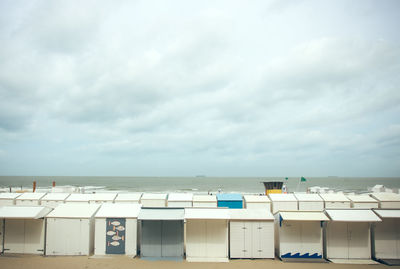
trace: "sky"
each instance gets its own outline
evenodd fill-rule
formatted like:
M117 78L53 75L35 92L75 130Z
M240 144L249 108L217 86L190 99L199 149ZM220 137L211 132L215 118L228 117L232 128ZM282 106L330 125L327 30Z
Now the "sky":
M377 0L255 1L74 1L1 0L0 5L0 175L95 176L311 176L400 177L400 5L400 1Z

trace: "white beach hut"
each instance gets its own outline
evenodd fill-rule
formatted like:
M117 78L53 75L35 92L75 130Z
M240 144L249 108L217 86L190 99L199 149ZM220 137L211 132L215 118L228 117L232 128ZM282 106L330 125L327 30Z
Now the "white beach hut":
M323 211L324 209L324 202L322 198L317 194L300 193L296 193L294 194L298 201L298 207L299 211Z
M47 193L41 200L41 205L53 208L57 207L60 204L64 204L66 199L71 195L68 193Z
M400 194L394 193L372 193L371 196L377 200L378 200L379 204L379 208L386 209L400 209Z
M89 203L94 204L112 203L113 203L115 198L117 197L117 193L95 193L91 195L89 199Z
M230 258L274 258L274 217L269 210L263 209L240 209L230 210Z
M333 262L342 263L361 263L365 264L370 263L374 263L371 259L371 236L370 238L371 223L380 222L380 218L370 209L328 209L326 211L331 221L328 222L326 228L326 258Z
M325 209L334 209L347 208L351 208L351 204L349 199L342 193L326 193L322 194L319 194L322 198L324 201L324 205Z
M373 228L374 240L374 258L386 264L391 265L400 265L400 210L392 209L374 209L375 213L383 220L375 224Z
M191 193L170 193L168 196L167 203L167 207L173 207L186 208L193 207L193 194Z
M193 207L197 207L212 208L216 208L217 206L217 199L215 195L193 195Z
M179 260L183 259L184 251L184 209L170 208L145 208L140 211L138 218L140 221L141 232L140 233L140 255L142 258L153 259Z
M123 254L135 257L137 253L137 218L139 214L141 205L137 204L120 203L114 204L105 203L107 204L103 204L95 216L95 242L94 253L95 255L118 254Z
M20 196L22 194L18 193L0 193L0 206L4 206L15 205L16 203L16 198Z
M244 202L245 208L250 209L266 209L269 211L271 211L271 201L268 196L264 195L243 195Z
M1 250L5 253L32 254L44 254L45 234L45 223L44 218L52 209L46 207L36 206L5 206L0 208L0 217L2 229Z
M46 238L46 255L89 255L93 253L94 243L94 216L101 205L96 204L61 204L52 211L46 218L47 223Z
M379 206L379 202L370 196L368 195L347 195L347 197L351 202L351 207L354 208L378 208Z
M24 193L16 198L16 205L24 206L29 205L36 206L40 205L40 200L44 195L45 197L46 193L39 193L33 192L35 193Z
M136 204L140 203L140 198L141 200L142 193L119 193L116 198L115 197L114 203L132 203Z
M68 197L66 198L65 203L68 204L72 203L75 204L89 204L90 199L93 194L85 194L77 193L73 193Z
M144 193L141 198L141 203L143 207L166 207L166 204L167 194L157 193Z
M213 208L185 208L186 232L186 259L190 262L228 262L228 221L230 217L229 209Z
M323 222L329 221L328 217L322 212L310 211L281 211L275 215L276 219L276 235L275 239L276 249L276 255L283 260L292 261L296 259L302 259L323 260Z
M294 194L281 194L273 193L268 195L271 200L272 204L272 213L274 214L278 212L279 211L294 211L298 210L298 202Z

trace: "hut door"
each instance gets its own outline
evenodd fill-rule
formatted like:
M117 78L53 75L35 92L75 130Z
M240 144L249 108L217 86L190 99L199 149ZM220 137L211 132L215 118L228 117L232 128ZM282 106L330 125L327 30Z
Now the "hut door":
M162 257L183 257L183 225L182 221L168 221L164 220L166 221L162 221L162 225L161 252Z
M122 218L107 218L106 221L106 254L125 254L125 242L126 238L125 233L126 224L126 219Z
M348 253L349 244L347 232L347 223L339 222L328 222L327 237L327 257L333 259L347 259L349 252Z
M0 253L4 252L3 251L3 236L4 232L3 234L4 220L2 219L0 219Z
M253 222L253 237L252 241L253 243L252 254L252 258L274 258L274 244L273 246L274 238L274 227L272 222Z
M231 221L230 224L230 257L233 258L244 258L245 252L246 251L245 246L245 235L244 231L245 227L244 222L238 221Z
M18 219L8 219L5 221L4 252L14 253L18 253L23 254L24 252L24 246L25 240L24 236L25 232L25 227L24 220Z
M349 241L348 258L351 259L371 259L370 250L370 245L369 238L370 240L369 231L369 223L348 223L348 237Z
M391 218L386 218L383 222L377 223L375 227L375 254L377 258L390 259L395 259L399 258L399 238L400 224L397 219Z
M161 229L162 221L154 220L143 220L142 223L141 251L141 256L144 257L161 257L162 254L161 249Z

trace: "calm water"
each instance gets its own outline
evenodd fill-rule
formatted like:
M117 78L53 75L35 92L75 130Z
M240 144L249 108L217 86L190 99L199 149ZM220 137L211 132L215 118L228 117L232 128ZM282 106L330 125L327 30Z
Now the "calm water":
M37 177L31 176L0 176L0 187L22 187L31 189L33 180L37 182L38 187L50 187L54 179L57 186L67 185L80 186L94 186L101 187L107 190L122 190L144 192L170 192L175 191L210 192L215 192L220 189L226 192L261 193L265 190L261 181L274 180L279 180L284 181L290 192L299 191L305 191L308 187L315 186L327 187L339 190L347 190L361 192L377 184L381 184L389 188L400 188L400 178L366 178L344 177L308 177L306 182L300 182L300 177L290 177L286 180L280 177L247 177L249 178L241 177L59 177L41 176Z

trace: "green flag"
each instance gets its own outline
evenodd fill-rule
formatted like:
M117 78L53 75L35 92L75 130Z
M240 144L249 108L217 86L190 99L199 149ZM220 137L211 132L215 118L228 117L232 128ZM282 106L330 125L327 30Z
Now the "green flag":
M288 177L286 177L285 180L288 180Z
M307 181L306 178L302 177L301 178L301 182L306 182Z

